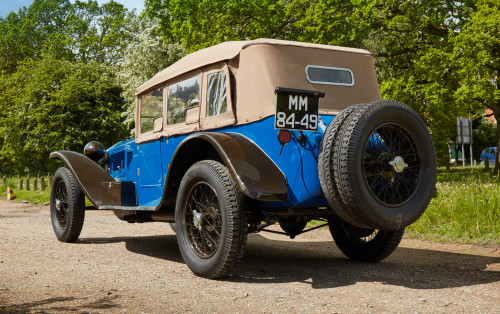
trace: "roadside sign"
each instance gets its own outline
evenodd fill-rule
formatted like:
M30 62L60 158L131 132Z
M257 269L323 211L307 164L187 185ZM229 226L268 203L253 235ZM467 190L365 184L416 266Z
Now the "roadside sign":
M457 142L460 144L472 144L473 141L472 136L472 122L470 117L457 117Z

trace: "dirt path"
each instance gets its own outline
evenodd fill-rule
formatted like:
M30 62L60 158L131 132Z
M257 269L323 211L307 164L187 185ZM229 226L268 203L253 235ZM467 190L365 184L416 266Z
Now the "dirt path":
M347 260L335 246L327 230L313 231L291 240L283 236L266 233L250 234L245 259L228 279L216 281L199 278L193 275L182 261L174 234L166 223L130 224L120 221L110 212L88 212L80 240L74 244L59 243L52 232L48 207L0 201L0 312L232 312L464 312L500 313L500 246L482 246L439 244L415 240L404 240L396 252L383 262L375 264L357 263Z

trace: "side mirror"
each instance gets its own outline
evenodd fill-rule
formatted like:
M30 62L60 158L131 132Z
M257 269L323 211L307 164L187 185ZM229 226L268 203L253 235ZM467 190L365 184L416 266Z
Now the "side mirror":
M163 129L163 116L159 116L159 117L154 118L153 123L153 133L161 132Z

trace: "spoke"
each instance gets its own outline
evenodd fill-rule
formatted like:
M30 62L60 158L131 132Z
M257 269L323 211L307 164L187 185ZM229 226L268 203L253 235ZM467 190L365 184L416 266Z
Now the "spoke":
M396 206L405 202L412 196L415 191L417 186L421 168L419 154L414 141L408 132L401 126L395 123L385 123L376 128L367 140L363 154L363 168L365 181L368 187L376 199L382 203L391 206ZM402 158L408 166L401 172L395 172L388 162L394 161L396 157Z

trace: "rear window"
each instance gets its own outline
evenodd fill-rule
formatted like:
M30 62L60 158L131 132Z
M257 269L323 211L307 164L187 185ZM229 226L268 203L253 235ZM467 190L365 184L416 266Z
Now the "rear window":
M313 65L308 65L306 68L306 75L309 82L317 84L337 85L348 86L354 86L354 79L352 71L350 69L342 68L319 66Z

